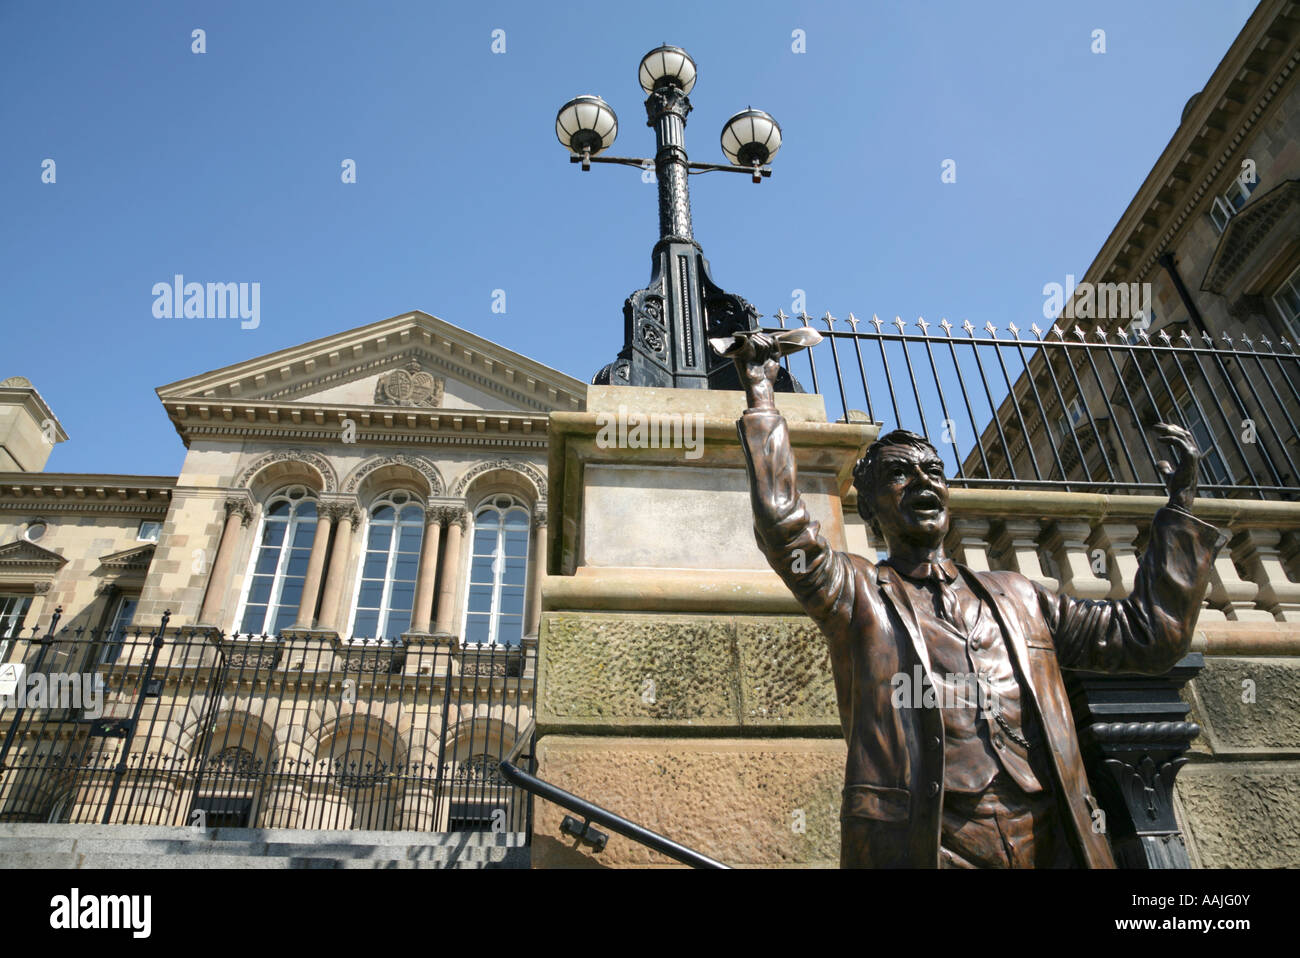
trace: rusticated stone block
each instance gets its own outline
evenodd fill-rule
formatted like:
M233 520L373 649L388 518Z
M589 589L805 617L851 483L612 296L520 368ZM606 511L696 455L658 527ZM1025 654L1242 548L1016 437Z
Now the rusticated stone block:
M794 738L700 739L590 738L548 735L538 740L538 777L732 867L837 867L839 855L839 812L846 748L842 740ZM567 811L546 801L535 803L532 851L534 868L676 866L674 862L640 844L596 826L611 836L605 849L598 853L558 829Z
M690 734L707 731L718 734L745 728L784 728L788 732L839 737L840 729L826 645L814 623L801 616L703 616L676 614L546 612L539 643L538 727L542 734L579 731L612 734Z
M1184 824L1202 868L1240 868L1295 867L1300 864L1300 762L1237 762L1193 765L1183 769L1175 784L1183 808Z
M786 617L748 617L735 620L740 685L741 723L745 725L781 725L838 731L839 720L827 644L819 629L810 619Z
M711 617L565 613L546 613L539 648L538 683L538 729L618 730L637 725L697 726L703 728L735 725L738 706L731 624L725 619Z
M1207 656L1204 668L1193 681L1189 697L1194 705L1195 720L1206 730L1200 740L1214 753L1261 753L1294 752L1300 757L1300 659L1287 657L1229 657Z

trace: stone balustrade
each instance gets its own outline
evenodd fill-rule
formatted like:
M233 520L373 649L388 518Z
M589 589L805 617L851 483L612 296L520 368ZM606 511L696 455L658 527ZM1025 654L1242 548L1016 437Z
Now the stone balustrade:
M951 528L945 544L948 554L975 570L1015 570L1046 587L1083 599L1122 598L1130 594L1152 517L1166 501L1163 497L1027 491L951 489ZM1278 650L1300 649L1300 632L1284 626L1300 617L1300 503L1250 500L1197 499L1193 514L1223 529L1230 537L1217 558L1192 648L1203 652L1259 649L1259 642L1279 643ZM874 558L883 546L856 516L856 496L853 490L843 499L849 549Z

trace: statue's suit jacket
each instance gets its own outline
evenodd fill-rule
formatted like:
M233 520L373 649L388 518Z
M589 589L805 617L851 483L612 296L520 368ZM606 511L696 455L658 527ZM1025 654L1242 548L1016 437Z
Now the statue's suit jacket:
M797 493L795 467L784 418L774 410L747 410L737 426L748 461L757 542L766 557L827 638L841 722L848 749L842 820L842 865L846 867L939 867L945 754L942 716L937 708L895 708L893 677L920 664L929 675L929 653L904 588L892 568L831 549ZM1040 716L1061 811L1084 863L1090 867L1115 867L1107 838L1094 825L1091 796L1060 669L1157 674L1167 671L1188 649L1215 555L1226 539L1218 529L1172 506L1156 512L1131 596L1119 601L1080 600L1055 594L1014 572L978 572L959 566L968 583L995 614L1024 685L1025 698Z

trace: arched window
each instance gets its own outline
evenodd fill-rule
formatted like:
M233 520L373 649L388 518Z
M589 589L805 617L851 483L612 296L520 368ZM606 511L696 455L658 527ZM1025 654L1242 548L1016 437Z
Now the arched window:
M264 514L261 537L254 554L251 581L239 632L274 635L295 624L317 524L318 511L314 493L304 486L290 486L269 498Z
M424 512L422 505L409 493L395 490L375 502L370 509L368 535L351 634L353 638L396 639L410 628L423 534Z
M522 636L526 577L530 531L530 515L524 505L515 497L505 494L488 497L474 512L473 548L466 619L463 635L465 643L484 644L519 645Z

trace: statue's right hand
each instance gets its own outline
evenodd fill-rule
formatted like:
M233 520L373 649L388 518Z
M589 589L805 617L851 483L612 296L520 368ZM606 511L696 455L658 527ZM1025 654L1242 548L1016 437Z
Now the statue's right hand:
M779 354L779 346L774 336L766 333L759 332L746 338L733 358L744 384L749 387L759 386L765 382L775 384L780 368L777 358Z

